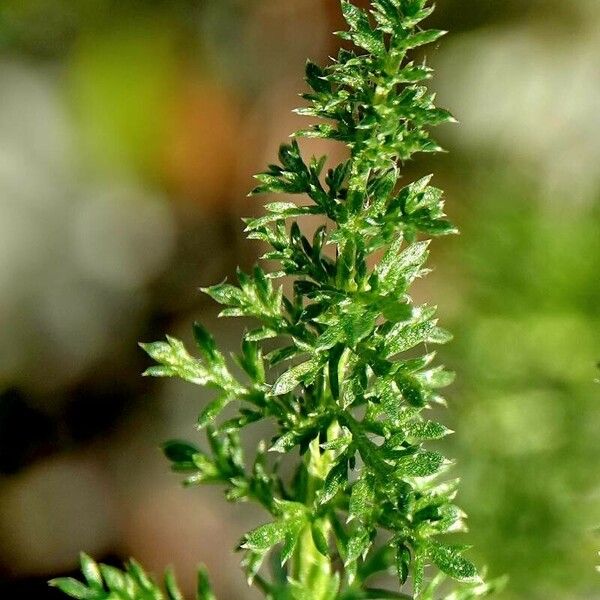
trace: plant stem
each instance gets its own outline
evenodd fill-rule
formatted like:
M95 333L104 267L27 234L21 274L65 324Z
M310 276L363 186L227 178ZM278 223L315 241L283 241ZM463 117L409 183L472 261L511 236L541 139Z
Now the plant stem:
M311 525L307 525L302 532L293 555L292 566L292 578L301 584L302 589L310 593L310 597L319 600L324 597L330 586L332 567L330 559L319 551L314 542ZM308 509L313 511L317 493L332 466L334 457L333 452L328 450L322 451L319 445L319 439L317 438L311 442L309 450L305 455L307 478L303 500ZM328 541L331 530L331 525L327 517L319 517L314 520L312 527L319 529L324 539ZM338 423L334 423L328 428L327 437L329 442L339 436L340 429Z

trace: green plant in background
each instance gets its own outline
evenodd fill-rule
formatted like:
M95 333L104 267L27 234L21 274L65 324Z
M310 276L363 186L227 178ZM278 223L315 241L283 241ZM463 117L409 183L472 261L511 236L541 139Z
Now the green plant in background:
M343 0L341 9L350 28L339 36L353 43L355 50L341 50L335 62L323 69L309 62L306 68L309 107L297 112L319 118L319 122L296 136L334 139L349 147L350 158L324 173L326 157L303 161L297 141L280 147L279 163L256 177L260 183L255 193L303 194L313 202L305 206L285 201L266 204L266 215L247 221L248 238L264 241L270 248L263 258L279 263L279 271L267 272L257 265L251 275L238 271L238 285L223 283L203 290L224 307L221 316L254 318L260 325L244 334L240 353L234 357L244 376L234 373L208 332L198 323L193 329L201 358L192 357L178 339L142 345L158 364L146 370L148 375L179 378L217 390L216 398L200 414L197 426L207 432L210 454L187 442L169 441L163 448L175 471L187 474L186 485L216 483L226 486L228 501L256 501L271 515L267 523L247 533L239 543L247 578L269 598L306 600L399 598L464 600L489 594L495 586L485 584L463 552L469 547L445 542L444 534L463 530L464 513L454 503L457 481L439 481L450 462L424 444L442 438L451 431L422 414L443 400L437 391L452 382L452 373L432 364L434 356L428 345L445 343L451 336L436 324L435 307L414 305L409 295L411 282L427 273L428 237L455 233L455 227L444 218L442 192L429 184L431 176L399 187L399 165L417 152L440 152L426 128L454 120L448 111L434 107L434 98L420 82L431 77L431 69L408 60L406 52L437 40L444 32L418 27L433 10L425 0L373 0L370 14ZM81 557L86 584L72 579L58 579L51 583L76 598L164 598L159 588L133 560L123 572ZM240 431L265 418L278 428L270 443L261 443L249 463L241 450ZM294 218L319 214L326 220L309 241ZM292 477L285 477L279 461L268 459L269 453L299 455ZM375 577L395 570L401 591L378 590ZM182 598L169 571L165 583L167 599ZM293 278L293 291L289 298L272 280L284 277ZM202 570L197 598L214 598ZM275 559L271 577L260 568L268 554ZM230 418L219 417L229 404L238 408ZM446 576L461 583L449 591L443 582Z
M499 572L510 572L511 584L501 597L509 599L592 598L598 585L593 568L598 541L593 532L599 523L598 483L597 470L590 469L589 456L597 456L600 419L593 364L598 354L598 330L600 231L598 205L575 207L567 220L559 206L540 202L534 180L504 173L504 165L501 173L474 172L475 190L461 184L470 220L464 219L463 240L453 240L461 264L467 268L462 278L461 297L465 299L453 327L461 326L460 335L444 354L451 365L462 374L452 392L458 400L450 426L463 434L452 438L452 452L462 465L461 503L470 514L471 540L475 545L475 555L490 561ZM467 173L455 167L462 182Z

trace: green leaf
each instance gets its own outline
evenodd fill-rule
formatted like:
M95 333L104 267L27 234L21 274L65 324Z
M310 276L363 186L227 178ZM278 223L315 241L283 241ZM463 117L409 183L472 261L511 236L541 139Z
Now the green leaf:
M138 587L145 592L149 592L155 596L158 594L160 597L160 593L156 584L145 572L142 566L133 559L130 559L127 564L126 567L127 574L131 580L133 580Z
M313 542L318 551L325 557L329 557L329 545L326 537L323 532L322 524L318 521L313 521L311 524L311 534Z
M193 462L195 455L200 451L197 447L184 441L178 440L171 440L164 443L162 448L165 455L171 462Z
M432 321L424 321L405 325L399 325L395 326L386 338L385 343L386 353L388 357L404 352L424 342L433 340L430 339L435 326Z
M346 565L355 561L366 553L372 543L372 542L368 533L364 528L358 528L349 539L348 543L347 554L345 562Z
M124 594L128 586L127 575L122 571L109 565L101 564L100 568L102 576L108 589L117 593Z
M190 356L186 350L182 342L167 335L167 342L143 343L139 345L156 361L161 365L158 367L151 367L144 372L145 375L164 377L179 377L187 381L201 385L205 385L215 381L215 377L211 375L208 369L197 360Z
M453 339L453 335L449 332L444 329L439 327L435 327L428 335L426 341L430 343L443 344L447 343Z
M438 30L427 30L419 32L408 37L404 43L404 47L411 49L414 48L431 43L436 41L447 33L446 31Z
M396 462L396 471L397 475L405 477L424 477L432 475L438 472L441 467L444 463L444 457L439 452L431 451L425 451L417 454L407 456L400 459Z
M399 579L402 585L405 583L408 577L411 560L411 556L409 548L403 543L396 543L396 567Z
M363 521L370 516L374 508L375 502L375 496L374 481L370 476L366 475L353 484L349 502L348 521L355 519Z
M331 84L325 79L326 73L322 68L308 60L307 62L305 72L307 81L314 91L321 93L326 93L331 92Z
M395 381L403 397L409 405L419 408L425 406L426 400L423 391L423 387L419 380L414 376L400 373L396 378Z
M212 336L200 323L196 322L193 326L194 337L198 347L208 362L222 362L222 355L218 352L214 338Z
M274 452L285 453L294 448L298 444L300 437L295 431L287 432L276 439L269 449L270 452Z
M80 600L96 600L98 597L97 591L88 588L83 584L75 579L71 578L57 578L59 579L54 579L49 582L50 585L57 588L70 597Z
M395 382L388 379L379 379L376 383L373 389L374 393L378 396L382 407L392 423L397 423L400 421L402 405L400 392L395 383Z
M83 574L89 587L95 590L101 590L103 587L103 583L101 574L97 563L90 557L86 554L82 552L80 555L80 562L82 574Z
M168 568L165 573L165 586L167 593L168 600L184 600L184 598L178 587L176 580L175 575L172 568Z
M324 450L343 451L349 446L352 441L352 435L346 427L342 427L342 434L330 441L320 444L320 448Z
M197 429L201 430L214 421L214 420L233 399L227 395L221 395L212 401L203 409L198 417L196 425Z
M316 359L312 359L289 369L279 377L273 386L271 392L275 396L282 395L292 391L302 382L307 380L309 376L315 374L320 367L320 363Z
M432 561L440 570L454 579L463 582L475 582L480 581L480 579L475 566L461 555L459 549L455 547L434 543L430 548L429 553Z
M347 481L347 462L345 457L342 457L336 465L330 470L318 495L318 503L321 505L325 504L332 500L345 486Z
M433 440L440 439L452 433L452 431L441 424L433 421L410 421L402 425L402 427L407 436L415 440Z
M238 288L230 284L222 283L206 288L202 288L202 291L208 295L220 304L231 305L237 305L243 300L243 292Z
M342 11L345 19L350 26L352 34L346 35L341 35L350 39L358 46L379 57L385 53L385 46L379 33L371 28L367 15L361 10L349 2L342 1Z
M415 599L421 599L421 593L423 589L426 563L426 553L419 548L415 548L415 555L413 563L413 591Z
M217 600L212 590L206 568L203 566L198 567L198 582L197 587L196 600Z
M247 534L244 538L240 547L251 550L266 550L270 548L274 545L284 540L286 532L288 529L283 521L275 521L258 527Z
M282 548L280 560L282 567L291 558L298 544L304 523L300 521L296 521L291 525L289 525L285 532L284 543Z

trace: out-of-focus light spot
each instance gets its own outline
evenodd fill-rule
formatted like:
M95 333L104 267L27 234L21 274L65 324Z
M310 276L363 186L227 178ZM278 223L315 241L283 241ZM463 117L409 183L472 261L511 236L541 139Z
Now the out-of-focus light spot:
M62 108L61 100L52 71L43 69L34 69L26 63L5 60L0 62L0 135L0 146L11 149L13 154L30 164L38 165L36 169L28 173L33 183L37 181L38 172L42 169L47 172L51 171L54 178L61 177L70 166L72 139L68 119ZM21 170L26 166L20 162Z
M121 335L136 324L145 309L144 287L165 268L174 245L175 229L174 219L167 201L128 178L127 186L111 180L89 181L72 151L74 135L69 118L59 99L59 82L44 69L6 62L0 64L0 78L5 84L0 89L0 321L3 325L0 341L0 385L18 385L30 391L44 390L46 402L61 395L48 395L48 391L70 383L111 349L116 334Z
M548 31L522 26L503 31L495 29L468 34L449 41L438 62L437 86L442 101L449 106L461 121L461 126L452 130L455 141L475 153L484 149L510 162L529 166L529 173L538 179L542 189L553 199L567 193L570 203L591 201L600 183L596 166L600 148L600 120L597 107L600 103L600 81L597 62L600 45L599 26L593 27L574 36L548 35Z
M239 567L230 548L234 546L242 528L221 505L221 497L214 495L211 501L205 493L203 502L199 504L193 496L167 482L162 486L155 485L139 494L127 508L131 510L124 522L124 554L133 555L152 572L164 569L165 557L178 567L178 577L183 589L191 593L195 586L196 568L198 561L207 565L209 572L214 573L213 584L219 597L234 598L248 596L242 578L228 577L218 577L219 573L227 572L234 573Z
M64 571L74 567L80 550L84 548L92 554L101 555L112 547L114 514L113 494L99 470L91 463L66 457L57 457L39 464L18 476L6 481L0 489L0 512L3 518L0 522L0 560L12 570L22 575L46 574Z
M53 387L77 377L82 370L90 367L94 360L98 359L111 342L111 317L113 310L111 299L106 297L98 287L73 278L65 279L65 274L58 274L46 282L43 294L38 297L32 312L36 317L41 326L39 345L42 351L38 356L43 360L43 364L36 364L29 373L29 385L39 382L40 388Z
M223 200L231 195L231 187L238 158L238 130L242 124L239 109L232 96L209 80L184 86L173 102L171 124L164 153L164 170L167 184L177 197L195 201L214 210L228 211L232 208Z
M554 451L564 443L563 421L564 417L560 401L550 393L530 391L528 393L504 394L492 401L474 406L466 418L470 427L471 435L476 435L479 448L506 456L515 456L533 454L546 451Z
M75 262L83 274L109 286L130 289L139 287L158 274L165 266L174 244L175 229L171 211L165 201L134 187L116 187L99 190L90 190L80 204L73 207L71 250Z
M119 173L126 176L133 171L149 178L155 178L169 121L168 106L180 73L172 30L165 24L141 17L137 21L123 23L118 27L93 31L82 36L73 54L66 81L88 168L92 171L110 176Z

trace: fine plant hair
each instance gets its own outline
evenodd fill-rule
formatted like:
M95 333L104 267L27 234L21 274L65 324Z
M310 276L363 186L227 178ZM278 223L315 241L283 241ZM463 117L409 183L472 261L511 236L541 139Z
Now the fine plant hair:
M454 502L458 481L441 478L450 462L427 444L452 432L427 416L432 407L445 404L439 390L452 382L453 374L434 364L432 346L450 341L450 333L438 326L433 305L415 305L409 294L412 281L425 275L430 238L457 232L445 216L441 190L430 185L431 175L410 183L401 181L401 166L416 153L442 151L429 134L430 127L455 120L447 110L434 106L434 96L422 83L433 75L430 67L408 59L410 51L438 40L446 32L422 28L421 24L434 10L427 0L373 0L367 12L345 0L340 4L348 29L337 34L349 43L327 67L306 64L307 106L296 111L316 120L279 149L279 162L255 177L259 183L253 194L285 195L285 200L267 203L264 216L245 220L247 236L269 247L264 257L276 270L255 266L251 273L237 272L237 284L225 282L202 290L224 307L219 316L248 318L257 324L243 334L240 351L232 357L244 373L239 377L202 324L193 325L199 358L193 356L176 338L141 345L156 363L145 375L178 378L216 390L214 399L201 410L196 427L207 435L210 452L184 441L167 441L163 450L174 471L185 474L185 485L218 484L225 487L228 502L258 502L267 513L264 524L245 534L238 545L247 581L273 600L347 600L374 599L465 600L490 594L498 585L485 583L464 553L469 546L447 542L446 534L463 531L465 514ZM133 560L122 570L99 564L82 554L83 583L67 577L50 582L74 598L94 600L182 599L170 569L162 588ZM303 158L297 138L324 138L344 144L350 158L326 170L326 157ZM246 428L265 420L273 429L273 437L260 443L254 455L245 457L240 438ZM300 225L306 215L320 215L323 223L308 240ZM197 599L215 600L205 572L200 569ZM289 453L293 474L276 458ZM309 199L309 203L288 201L293 194ZM394 572L395 583L389 580L374 577ZM282 285L285 280L291 291L285 295Z

